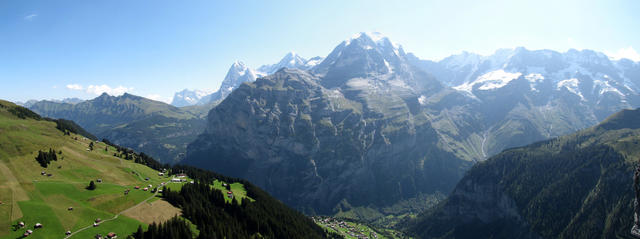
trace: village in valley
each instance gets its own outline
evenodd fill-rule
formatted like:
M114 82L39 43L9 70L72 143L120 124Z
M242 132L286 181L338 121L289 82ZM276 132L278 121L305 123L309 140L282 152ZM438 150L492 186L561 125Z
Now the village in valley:
M324 216L314 216L312 218L316 224L320 225L328 231L337 233L345 238L350 239L386 239L407 238L399 232L387 229L382 230L380 229L375 229L369 226L359 223L352 221L339 218Z

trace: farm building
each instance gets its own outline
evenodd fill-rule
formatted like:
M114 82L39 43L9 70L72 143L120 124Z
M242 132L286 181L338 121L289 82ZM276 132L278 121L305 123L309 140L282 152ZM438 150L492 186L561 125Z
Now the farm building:
M102 179L97 179L96 181L99 183L103 182L102 181Z
M100 223L102 220L99 218L95 219L96 224L97 223Z
M117 237L116 233L112 232L109 232L106 237L109 239L113 239L117 238Z
M187 177L187 175L183 173L180 173L176 175L176 177L181 178Z
M177 178L173 178L172 177L171 182L181 182L181 179Z
M164 176L164 173L163 172L159 172L158 175L159 176Z
M71 231L67 231L66 230L65 235L69 236L67 235L71 235Z
M146 187L142 189L144 190L142 191L148 191L148 188Z
M44 226L40 223L36 223L34 226L34 228L41 228Z
M24 227L25 225L25 223L23 222L19 222L18 225L20 227Z
M72 211L73 209L73 207L68 207L68 211Z
M135 186L134 189L140 189L140 186Z

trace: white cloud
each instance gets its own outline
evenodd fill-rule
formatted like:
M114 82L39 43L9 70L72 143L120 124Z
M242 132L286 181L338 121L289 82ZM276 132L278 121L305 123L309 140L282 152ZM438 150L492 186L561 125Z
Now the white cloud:
M640 54L637 52L630 46L631 47L619 49L617 52L611 52L605 51L605 54L609 56L611 58L615 60L619 60L623 58L629 59L636 62L640 61Z
M161 95L155 94L149 94L144 97L152 100L159 101L169 104L172 100L172 97L162 97Z
M113 88L107 85L103 84L104 85L89 85L86 90L86 92L90 94L99 95L103 93L106 93L113 96L118 96L124 94L125 92L129 92L133 90L133 88L126 87L122 86L120 86Z
M34 19L34 18L38 16L38 14L31 14L26 16L25 15L24 20L30 21Z
M83 90L83 87L81 85L77 84L70 84L66 85L67 90L68 89L75 90Z

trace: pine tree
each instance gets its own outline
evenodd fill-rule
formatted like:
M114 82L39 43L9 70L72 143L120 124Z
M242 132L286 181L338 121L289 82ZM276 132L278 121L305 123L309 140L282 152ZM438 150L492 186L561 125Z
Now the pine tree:
M95 190L96 188L96 186L93 180L91 182L90 180L89 186L85 189L91 190Z

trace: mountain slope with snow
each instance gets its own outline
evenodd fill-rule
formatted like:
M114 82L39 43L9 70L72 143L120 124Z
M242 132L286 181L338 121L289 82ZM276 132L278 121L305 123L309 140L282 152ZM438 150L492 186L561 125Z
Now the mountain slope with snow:
M286 68L306 70L316 65L322 61L323 57L315 57L308 60L302 57L294 52L288 52L277 64L264 65L258 68L257 70L265 75L269 75L274 73L278 70L284 67Z
M210 95L212 92L204 90L193 90L185 89L183 90L175 93L173 99L171 103L171 105L178 107L180 107L194 105L201 103L201 100L208 95Z

